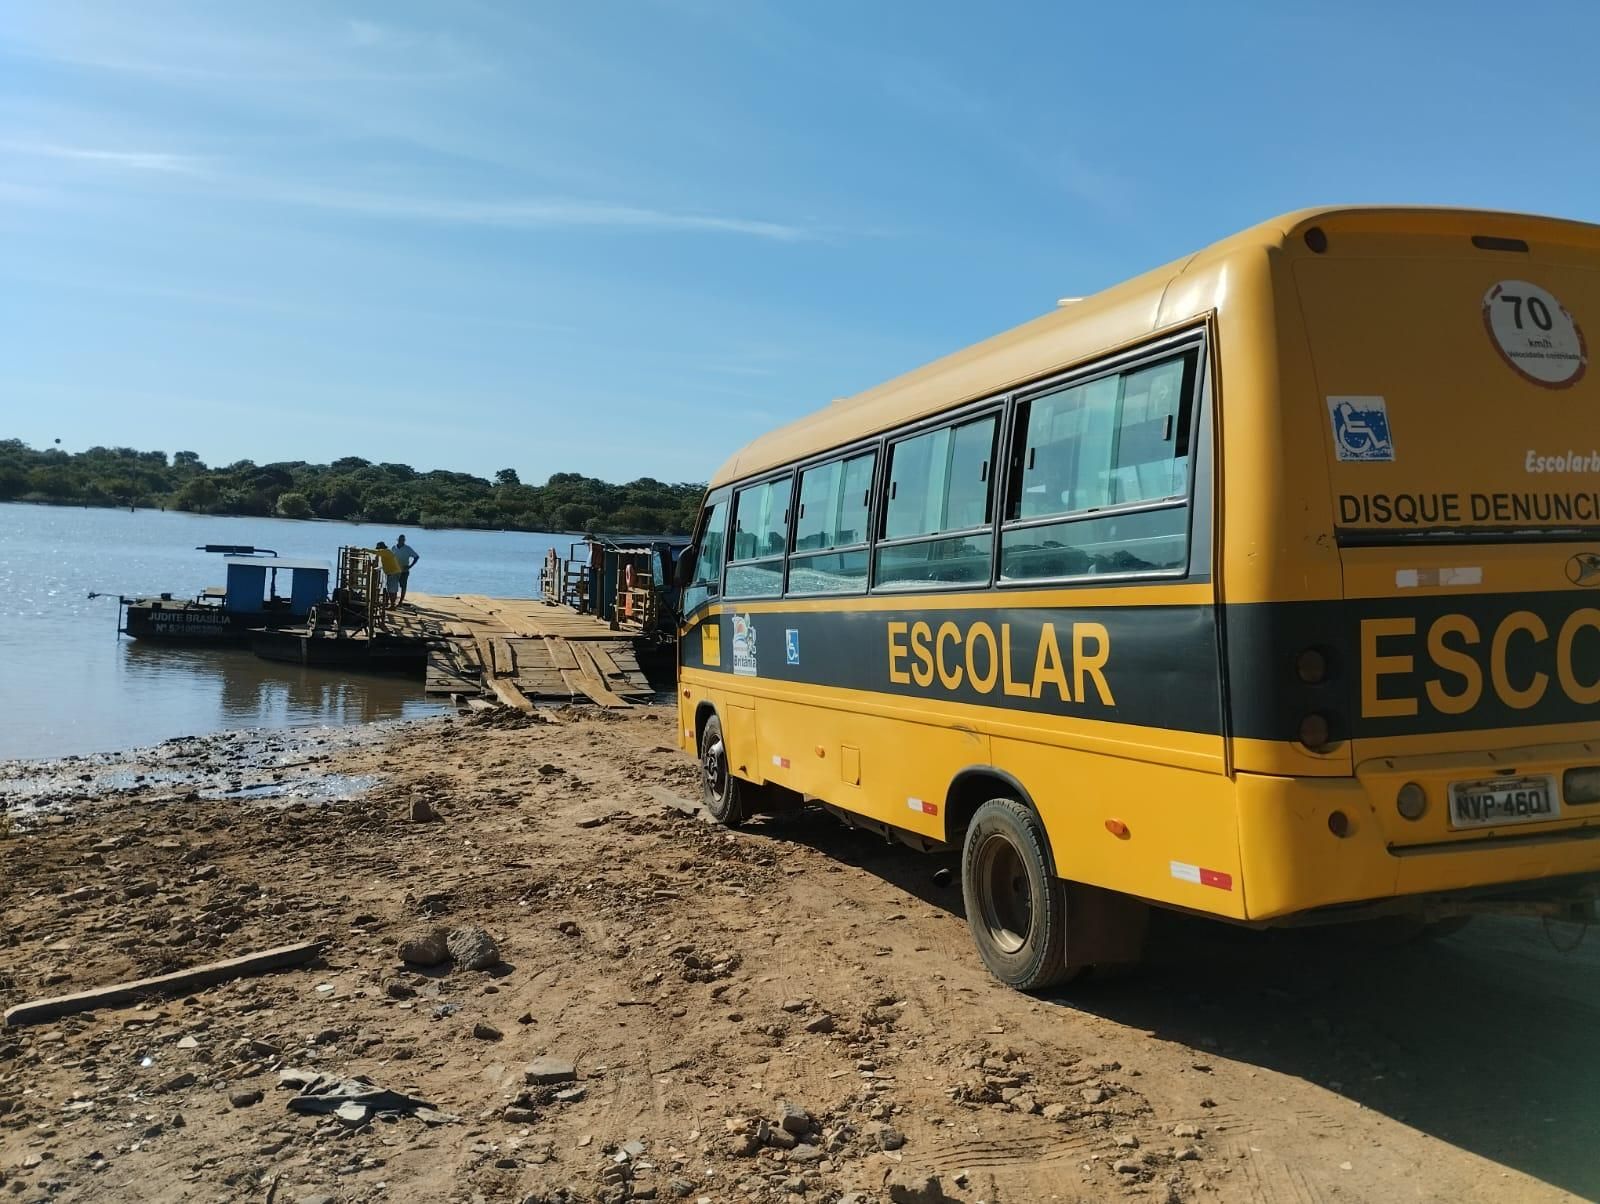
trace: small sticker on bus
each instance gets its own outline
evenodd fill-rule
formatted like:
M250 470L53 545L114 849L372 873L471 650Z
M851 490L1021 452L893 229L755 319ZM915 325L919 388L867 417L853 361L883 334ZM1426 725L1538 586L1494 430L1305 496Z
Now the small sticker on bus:
M1482 584L1482 567L1469 566L1465 567L1430 569L1396 569L1395 578L1397 589L1444 586L1472 586Z
M907 802L909 810L934 817L938 814L938 805L915 797L909 797Z
M791 764L790 760L785 757L774 755L771 759L773 766L778 768L785 769L790 768Z
M1335 452L1338 460L1349 462L1393 462L1396 456L1384 396L1328 396L1326 400L1331 418Z
M1190 883L1231 891L1233 881L1230 874L1174 860L1169 863L1170 873L1173 878Z
M751 616L736 613L733 617L732 668L735 675L756 676L758 671L756 632Z
M1520 376L1533 384L1554 389L1570 387L1585 375L1588 354L1584 336L1575 319L1554 295L1537 284L1522 280L1502 280L1491 287L1482 300L1482 321L1502 360Z

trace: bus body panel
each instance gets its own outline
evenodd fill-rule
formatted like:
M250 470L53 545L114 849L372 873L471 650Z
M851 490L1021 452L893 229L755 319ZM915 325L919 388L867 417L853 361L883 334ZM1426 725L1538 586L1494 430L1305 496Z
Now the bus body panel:
M1311 781L1246 774L1237 779L1240 853L1250 920L1272 920L1319 908L1389 899L1399 896L1482 890L1492 887L1600 875L1600 828L1591 823L1579 831L1544 837L1522 831L1509 838L1481 832L1476 840L1399 849L1388 846L1385 829L1364 782L1335 780ZM1351 818L1353 824L1346 837L1333 836L1326 820L1336 810Z
M1162 903L1239 919L1246 916L1246 887L1240 859L1233 785L1225 775L1086 752L1051 741L996 739L993 747L995 767L1026 787L1044 823L1060 877Z
M946 799L950 784L964 769L991 764L989 736L960 723L923 722L868 713L835 704L760 698L755 703L762 744L770 750L767 779L876 821L938 842L943 840Z
M1216 915L1271 921L1319 908L1600 871L1600 817L1568 804L1559 818L1486 829L1453 829L1446 806L1451 784L1509 773L1550 775L1600 762L1600 588L1600 538L1585 529L1563 543L1538 530L1526 542L1408 541L1411 507L1452 491L1503 534L1521 520L1513 494L1600 492L1600 475L1574 476L1574 456L1600 450L1600 369L1551 388L1521 378L1491 320L1553 317L1504 282L1532 280L1578 324L1600 330L1600 229L1548 219L1437 210L1368 209L1293 213L793 423L738 452L714 478L716 489L989 397L1186 330L1204 329L1212 467L1193 505L1209 507L1210 565L1191 564L1189 582L1110 583L717 602L690 616L681 643L683 743L691 751L701 703L740 712L723 730L743 770L924 838L949 839L940 784L985 766L1020 783L1041 812L1062 877ZM1428 796L1420 819L1401 819L1395 796L1411 782ZM734 616L756 637L741 670L734 652ZM1308 717L1326 721L1329 739L1313 748L1303 741ZM1325 675L1304 672L1308 650L1325 658ZM1434 498L1395 508L1396 495ZM1487 407L1494 423L1463 418Z
M1016 723L996 708L938 704L909 707L900 700L836 690L803 695L704 688L709 674L689 670L680 693L690 714L700 699L755 714L755 728L723 726L732 764L760 760L759 772L739 776L774 783L936 842L959 836L945 828L951 784L966 771L991 770L1022 786L1044 821L1061 877L1183 907L1244 918L1244 894L1230 781L1221 771L1220 736L1193 737L1188 766L1176 765L1151 742L1166 735L1158 729L1133 729L1092 750L1073 746L1079 733L1057 720ZM843 776L847 748L857 751L858 782ZM1140 752L1142 760L1106 751L1114 747ZM1125 836L1110 830L1108 822L1123 826Z
M945 826L951 785L964 771L991 770L1020 785L1040 811L1062 877L1155 900L1240 918L1245 912L1222 725L1214 607L1203 604L1209 585L1019 592L1004 599L1026 605L996 607L993 595L965 593L855 600L848 619L820 600L720 602L684 632L680 692L686 748L691 745L699 702L752 707L755 728L738 737L724 720L731 764L757 764L741 777L779 784L873 820L936 841L960 838ZM730 652L736 613L746 640L755 640L755 672L736 677ZM698 626L718 625L718 664L704 664ZM968 637L981 625L979 648L993 647L1004 663L967 660ZM1089 719L1067 713L1056 687L1064 684L1066 695L1105 717ZM982 692L949 688L975 666L987 685ZM1041 654L1039 638L1049 625L1060 658ZM799 665L789 664L790 634L796 638ZM1108 821L1125 826L1125 839L1106 828ZM1074 632L1074 623L1095 627L1094 636ZM1100 676L1113 705L1103 707ZM759 751L732 747L741 738ZM1078 665L1080 649L1095 663Z

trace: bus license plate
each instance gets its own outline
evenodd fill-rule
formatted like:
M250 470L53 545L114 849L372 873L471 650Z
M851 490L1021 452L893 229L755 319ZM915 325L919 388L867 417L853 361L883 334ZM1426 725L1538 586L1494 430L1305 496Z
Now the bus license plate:
M1450 792L1450 825L1456 829L1478 828L1546 821L1560 817L1560 806L1553 777L1536 776L1484 780L1452 784Z

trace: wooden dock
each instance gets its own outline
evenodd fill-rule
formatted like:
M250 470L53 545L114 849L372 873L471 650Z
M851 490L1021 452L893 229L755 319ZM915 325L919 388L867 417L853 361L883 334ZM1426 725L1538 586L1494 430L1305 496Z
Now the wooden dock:
M410 592L407 605L387 616L387 630L397 636L424 641L428 649L426 691L431 694L490 699L526 711L538 703L589 701L606 708L623 708L653 699L655 692L641 669L633 638L612 629L604 620L535 599L503 599L474 595L443 596Z

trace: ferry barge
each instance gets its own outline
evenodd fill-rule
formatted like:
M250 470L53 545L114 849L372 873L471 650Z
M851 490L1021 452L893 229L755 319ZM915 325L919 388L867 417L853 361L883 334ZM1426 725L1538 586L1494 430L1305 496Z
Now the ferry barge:
M225 586L207 588L191 599L179 599L166 592L155 597L119 598L121 614L118 631L136 639L192 644L249 644L252 632L304 623L319 605L328 600L330 568L325 562L279 558L274 550L232 545L206 545L196 550L222 554L225 571Z

